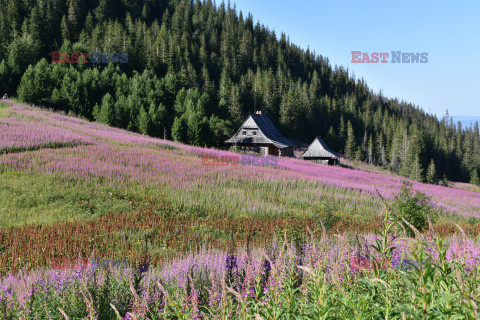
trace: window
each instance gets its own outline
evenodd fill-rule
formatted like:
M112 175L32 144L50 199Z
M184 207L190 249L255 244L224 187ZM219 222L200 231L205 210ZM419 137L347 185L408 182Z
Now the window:
M243 131L243 135L246 135L248 133L245 131Z
M253 131L253 134L254 136L258 134L257 133L256 131Z

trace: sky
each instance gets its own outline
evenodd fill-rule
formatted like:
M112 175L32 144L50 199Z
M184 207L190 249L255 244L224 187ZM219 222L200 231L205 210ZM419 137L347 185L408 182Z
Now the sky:
M371 1L319 0L232 0L231 5L235 4L237 11L242 11L244 15L251 12L255 23L259 21L277 34L285 33L292 43L328 58L332 66L343 66L358 79L363 78L371 89L375 92L382 90L384 96L410 102L420 107L427 112L442 117L447 110L452 115L480 116L480 1L395 1L375 0ZM367 52L370 57L373 52L389 52L388 63L352 63L352 51ZM400 51L404 53L428 53L428 63L391 63L391 51Z

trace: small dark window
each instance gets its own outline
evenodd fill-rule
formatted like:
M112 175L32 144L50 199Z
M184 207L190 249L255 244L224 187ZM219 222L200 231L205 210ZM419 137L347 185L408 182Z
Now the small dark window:
M243 135L246 135L248 133L245 131L243 131Z
M255 131L253 131L253 135L257 135L257 132Z

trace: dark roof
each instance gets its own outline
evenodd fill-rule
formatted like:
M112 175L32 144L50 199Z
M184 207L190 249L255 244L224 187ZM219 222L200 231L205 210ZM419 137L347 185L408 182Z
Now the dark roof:
M330 149L321 138L317 137L316 137L305 152L299 157L303 158L307 157L312 158L337 158L341 157L341 155Z
M279 148L292 147L296 145L290 140L282 136L276 128L270 119L267 114L251 114L244 122L235 135L231 138L226 141L226 143L235 143L240 144L244 143L253 144L273 144ZM242 136L241 131L245 129L259 129L261 134L257 134L257 136Z

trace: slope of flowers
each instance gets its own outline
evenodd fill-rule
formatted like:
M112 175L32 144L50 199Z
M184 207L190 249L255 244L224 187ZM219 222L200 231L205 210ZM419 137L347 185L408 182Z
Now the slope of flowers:
M28 123L23 119L3 119L0 129L2 137L0 149L60 143L96 143L89 147L79 147L77 152L71 153L63 151L50 152L45 150L34 156L16 155L1 156L0 163L27 170L34 168L54 172L58 171L83 177L101 176L115 183L126 183L132 179L142 182L163 180L163 185L172 183L175 187L201 186L210 181L216 185L235 182L240 179L283 180L311 181L341 189L353 189L363 192L366 196L375 194L376 187L383 196L389 197L401 187L401 178L391 175L321 165L294 159L280 159L277 168L239 166L231 167L203 167L199 158L204 153L217 157L237 155L233 152L195 147L133 133L99 124L30 107L15 104L9 109L20 117L31 119ZM425 184L413 182L414 188L431 196L435 203L450 212L473 217L480 217L480 193L472 191ZM118 143L132 145L138 148L132 149L114 145Z
M73 146L83 144L94 144L94 139L83 134L75 133L67 129L41 123L37 121L30 121L25 119L9 117L0 119L0 154L5 153L36 149L40 148Z

